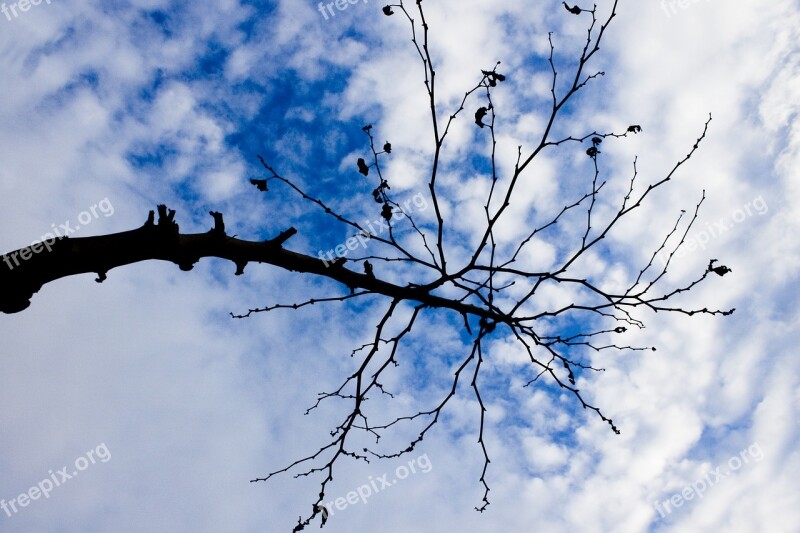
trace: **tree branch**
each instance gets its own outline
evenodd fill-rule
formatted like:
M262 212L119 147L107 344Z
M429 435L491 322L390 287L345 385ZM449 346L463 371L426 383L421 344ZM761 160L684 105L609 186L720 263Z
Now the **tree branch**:
M294 228L287 229L273 239L259 242L242 240L228 236L225 232L222 213L210 212L214 219L214 227L206 233L181 234L174 218L175 212L159 204L157 223L152 210L146 223L138 229L120 233L91 237L73 238L65 237L11 252L2 257L5 265L0 265L0 312L9 313L23 312L30 304L30 299L46 284L61 278L86 273L98 273L97 282L105 281L108 271L114 268L143 261L158 260L173 262L185 271L189 271L202 257L216 257L236 263L236 275L241 275L248 263L266 263L292 271L316 274L342 283L352 291L362 289L402 301L409 300L419 302L429 307L447 308L458 312L505 322L506 318L492 311L461 302L437 296L415 285L400 286L344 267L344 258L332 263L284 249L282 245L297 232Z

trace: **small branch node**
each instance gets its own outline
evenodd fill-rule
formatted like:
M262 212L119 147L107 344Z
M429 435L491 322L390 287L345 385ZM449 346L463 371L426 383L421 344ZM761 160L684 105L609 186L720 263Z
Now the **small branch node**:
M225 236L225 227L222 213L214 211L210 211L209 214L213 217L214 221L214 227L208 232L216 235L221 236Z

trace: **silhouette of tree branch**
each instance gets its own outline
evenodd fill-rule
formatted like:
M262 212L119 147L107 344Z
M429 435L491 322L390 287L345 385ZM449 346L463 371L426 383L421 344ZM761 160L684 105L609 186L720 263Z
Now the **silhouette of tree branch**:
M440 297L415 285L401 286L344 268L342 262L328 266L323 260L284 249L282 244L297 232L291 227L275 238L265 241L246 241L225 235L222 214L213 212L216 225L207 233L181 234L177 223L173 220L175 212L160 204L157 224L152 210L146 224L135 230L102 236L75 238L58 238L49 250L43 250L12 269L0 268L0 311L7 313L19 312L29 307L31 298L45 284L64 277L87 273L98 273L97 282L103 282L112 268L149 260L169 261L188 272L200 258L213 257L230 260L236 265L236 275L242 275L247 263L266 263L295 272L317 274L338 281L353 291L359 288L365 291L336 299L343 300L371 293L381 294L402 300L416 300L430 307L448 307L458 312L501 319L501 316L475 306Z
M684 210L627 289L614 291L604 288L602 276L594 278L576 273L578 263L596 250L623 218L640 207L653 190L665 186L698 149L707 134L711 115L689 152L663 177L634 193L638 174L636 158L625 197L608 212L598 213L598 201L608 188L601 176L602 146L642 132L641 125L628 125L623 131L571 134L551 140L556 120L573 97L604 72L591 72L590 62L616 12L617 0L599 28L596 10L563 4L569 14L589 18L586 41L566 86L559 90L552 34L548 34L551 81L549 111L540 139L530 148L519 146L512 173L503 181L498 174L495 127L500 115L491 96L512 73L499 71L500 61L490 70L481 69L477 83L456 100L450 113L442 112L436 91L436 72L429 46L429 28L420 0L416 0L416 13L401 2L383 7L386 16L401 12L410 24L412 41L422 64L434 146L425 179L434 214L432 223L412 217L393 196L381 162L393 153L390 141L377 148L370 123L361 128L368 137L371 156L357 158L353 167L365 180L376 179L372 195L388 230L388 237L375 233L306 191L259 157L267 177L249 180L260 193L279 194L283 187L376 248L359 257L324 260L283 248L296 231L291 227L266 242L245 241L226 235L222 213L211 212L215 227L203 234L180 234L173 212L161 204L140 229L104 236L62 240L11 270L0 269L0 311L19 312L29 305L31 296L45 284L65 276L96 271L101 282L112 268L147 260L167 260L188 271L203 256L232 260L239 276L249 263L266 263L295 272L322 276L338 282L348 289L341 294L309 298L300 302L268 305L230 316L239 319L280 309L300 310L318 303L344 303L368 297L387 305L370 340L349 354L359 365L335 390L320 393L306 415L327 400L344 400L349 408L330 432L330 440L301 458L251 482L266 481L282 473L295 472L295 478L321 474L320 488L309 515L300 517L293 531L301 531L322 513L322 526L328 520L322 505L338 464L345 458L361 460L397 458L414 450L440 419L466 373L471 370L470 386L480 410L477 434L484 461L479 480L484 490L478 512L488 508L490 455L484 437L486 408L479 381L488 336L501 334L519 343L536 375L525 384L526 388L544 377L576 398L581 407L593 412L617 434L621 430L600 408L587 402L576 383L583 372L603 372L568 351L572 349L642 351L656 348L607 341L645 326L636 309L687 314L729 315L734 311L673 307L669 301L705 282L712 272L721 278L731 270L714 259L687 285L661 288L674 255L684 244L705 199L705 190L683 231ZM424 409L372 423L367 402L376 395L395 398L382 384L391 369L399 365L399 351L423 316L435 309L458 313L473 346L459 361L442 397ZM444 146L452 125L467 108L475 109L473 128L489 146L487 177L490 181L477 242L464 258L449 257L446 239L454 224L446 225L439 172L447 164ZM518 242L498 241L501 222L508 222L510 207L531 162L546 150L569 149L589 141L585 154L591 159L591 177L576 200L558 206ZM573 245L547 271L535 271L524 264L523 249L564 225L571 216L580 217ZM410 426L417 437L391 452L376 447L383 435ZM535 297L556 286L571 295L571 303L540 309ZM583 331L542 335L559 318L580 322ZM394 220L399 213L414 230L402 235L395 232ZM375 446L362 446L356 440L361 434L375 439ZM653 262L661 252L669 255L659 270ZM359 264L363 273L346 266Z

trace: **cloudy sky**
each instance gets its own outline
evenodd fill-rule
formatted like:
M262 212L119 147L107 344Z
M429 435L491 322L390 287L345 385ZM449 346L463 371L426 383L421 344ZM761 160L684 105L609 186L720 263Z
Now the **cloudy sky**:
M697 277L713 257L733 269L724 279L713 275L680 300L689 308L737 309L730 317L639 312L646 329L627 331L620 344L657 347L657 351L584 351L580 356L606 372L580 374L578 386L622 430L619 435L548 382L522 387L533 375L507 330L498 329L487 343L481 381L486 392L489 508L480 515L482 454L477 438L479 407L469 386L461 386L439 424L413 452L393 461L341 462L324 498L333 504L326 531L566 531L630 533L656 531L794 532L800 528L800 430L800 365L797 359L800 166L800 6L796 1L622 0L588 71L604 71L565 112L555 131L565 137L642 125L641 134L604 142L598 164L606 186L596 208L607 215L627 191L636 157L638 191L663 178L688 153L712 116L699 151L580 267L610 288L634 279L678 217L706 196L681 255L673 258L663 284L675 288ZM295 183L359 220L379 220L369 181L358 174L354 161L371 153L362 125L372 124L377 143L392 142L383 170L396 200L405 201L424 230L435 223L425 177L432 151L429 107L408 21L367 0L324 7L309 1L213 2L24 0L0 5L0 246L6 254L60 228L76 238L135 229L158 203L169 205L185 233L209 230L211 209L224 213L228 232L244 239L266 239L293 225L299 232L285 246L313 256L342 244L350 233L284 186L260 194L248 179L266 177L258 155ZM288 531L315 501L320 479L283 474L261 484L249 482L317 450L346 412L347 404L331 402L305 416L320 392L336 388L359 361L349 354L367 339L389 302L332 303L231 318L252 308L347 293L334 283L255 264L236 277L232 263L205 259L187 274L170 263L143 263L111 271L102 286L87 274L47 284L23 313L1 316L0 429L0 532ZM530 147L545 125L550 85L548 31L552 34L559 80L570 78L592 17L571 15L558 1L424 1L442 118L457 109L463 96L497 60L507 79L493 91L500 179L512 172L518 145ZM488 136L471 119L483 99L472 97L451 130L440 183L448 253L456 265L483 228L481 208L490 179L482 162ZM458 317L426 311L390 380L397 401L385 403L386 416L412 414L436 403L470 347ZM535 160L497 236L513 244L592 186L584 144L568 143ZM554 264L565 243L542 238L523 259L532 268ZM574 294L542 292L544 308ZM347 494L372 485L369 497L347 500ZM613 2L598 0L598 15L606 17ZM402 434L387 441L401 447Z

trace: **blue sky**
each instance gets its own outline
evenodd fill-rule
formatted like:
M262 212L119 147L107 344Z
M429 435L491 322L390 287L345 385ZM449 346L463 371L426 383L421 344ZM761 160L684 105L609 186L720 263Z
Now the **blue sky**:
M461 386L441 422L412 453L392 461L342 462L324 500L329 503L385 475L398 483L335 512L326 531L573 531L626 533L671 531L792 532L800 525L797 328L800 133L798 129L800 12L795 1L622 1L591 68L606 72L567 108L555 136L619 130L641 123L642 134L602 144L601 179L609 180L596 208L606 214L625 196L636 157L639 187L658 181L691 149L710 113L713 118L699 151L576 270L613 289L634 278L679 215L706 196L683 255L670 264L665 286L680 286L717 257L734 272L701 285L683 300L689 307L738 308L727 318L640 312L646 328L625 332L624 345L657 347L657 351L572 351L605 372L577 374L582 393L621 428L621 436L546 381L523 387L535 375L511 336L499 330L486 346L481 385L487 407L490 507L480 515L482 454L477 441L478 405L468 386ZM276 182L261 194L248 181L266 176L257 155L305 190L361 222L379 219L373 181L358 174L354 161L371 153L362 126L370 123L377 147L389 140L394 149L380 160L395 200L412 206L415 221L429 232L435 222L425 178L430 166L431 133L422 75L406 19L382 15L380 2L357 2L325 18L314 2L80 2L48 0L0 13L0 203L2 252L18 249L67 223L78 237L133 230L159 202L175 209L182 232L209 230L209 210L224 212L227 231L247 240L271 238L292 225L299 230L286 247L312 256L345 242L353 233ZM200 531L219 532L288 531L314 500L320 479L279 476L266 483L248 483L318 449L348 407L333 401L303 417L320 391L335 389L359 361L348 356L367 339L388 303L384 298L324 304L233 319L228 313L346 291L332 282L254 264L235 277L233 264L203 259L190 274L156 261L113 270L101 286L86 274L44 286L26 312L0 317L3 367L0 376L0 500L7 502L61 477L63 466L78 473L43 497L0 515L0 532ZM441 109L456 110L463 96L497 60L508 79L494 90L500 179L512 172L518 145L528 146L541 134L549 95L548 32L552 32L559 72L567 77L586 35L586 16L574 17L558 2L425 1ZM474 96L452 128L439 176L447 254L453 264L465 259L483 229L482 207L488 188L486 131L475 127L471 114L484 101ZM470 348L459 317L426 309L401 353L402 363L386 380L398 398L379 402L376 416L397 416L432 407ZM536 157L496 234L510 247L585 191L590 161L582 145L568 145ZM576 217L532 242L520 260L532 269L553 265L584 220ZM551 287L533 305L548 308L580 295L567 287ZM383 274L398 280L430 273L386 265ZM405 243L420 250L416 234L397 224ZM382 442L399 445L414 430L404 430ZM386 249L372 242L363 253L379 254Z

